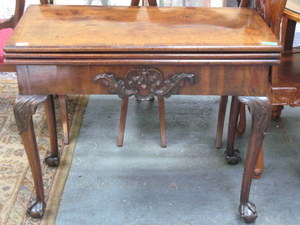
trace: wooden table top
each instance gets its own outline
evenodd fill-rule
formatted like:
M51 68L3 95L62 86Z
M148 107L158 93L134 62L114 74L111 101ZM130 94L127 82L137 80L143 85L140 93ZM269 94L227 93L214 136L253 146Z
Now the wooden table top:
M286 8L284 12L284 16L294 21L299 22L300 22L300 1L298 0L288 0L286 4Z
M254 10L242 8L235 8L169 7L110 7L88 6L64 6L34 5L29 7L19 23L13 35L5 47L6 53L53 53L104 52L187 52L221 52L279 52L281 48L276 38L261 18Z

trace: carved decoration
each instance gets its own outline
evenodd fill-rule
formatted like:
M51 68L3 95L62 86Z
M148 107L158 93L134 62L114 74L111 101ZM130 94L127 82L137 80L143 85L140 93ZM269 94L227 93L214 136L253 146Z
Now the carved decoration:
M256 207L252 202L248 201L247 203L243 204L242 203L239 207L240 216L246 223L250 223L254 222L257 217L257 214Z
M263 20L264 19L267 23L269 19L268 17L269 13L267 12L268 8L267 5L267 1L270 1L268 0L256 0L256 8L259 15L262 16Z
M48 96L42 95L27 95L29 96L23 95L25 96L18 96L15 101L14 108L14 115L16 120L16 124L20 134L27 130L29 125L31 116L35 113L38 105L46 101Z
M253 118L257 120L257 124L256 122L254 127L256 132L260 132L264 133L266 129L270 119L271 113L271 106L269 102L267 97L255 97L245 96L240 96L242 97L239 97L240 102L241 102L247 105L251 114Z
M192 84L196 83L195 82L195 74L183 73L175 74L170 76L164 80L162 74L158 69L152 68L136 68L128 71L125 77L125 80L116 78L115 74L99 74L94 77L95 82L101 80L103 84L107 87L110 93L116 94L120 97L129 96L135 95L138 99L145 100L149 100L154 96L169 97L173 94L178 94L180 87L184 86L184 81L187 80Z

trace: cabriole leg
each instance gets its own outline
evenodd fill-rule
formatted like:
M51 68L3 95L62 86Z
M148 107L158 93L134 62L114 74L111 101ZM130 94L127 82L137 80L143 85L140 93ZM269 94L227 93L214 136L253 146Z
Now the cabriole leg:
M45 208L44 193L42 177L38 151L36 139L34 131L32 116L36 111L38 105L46 101L48 96L20 96L16 98L14 106L14 114L16 121L17 126L21 136L28 159L30 167L32 172L32 176L34 181L36 194L36 198L33 202L28 209L28 213L31 217L36 218L42 218Z
M252 116L252 124L247 153L244 166L243 180L242 183L239 209L240 215L243 220L248 223L254 222L257 217L257 214L255 205L249 201L249 197L252 178L254 173L255 166L261 149L267 126L270 120L271 112L271 107L266 97L239 97L239 100L243 103L247 105Z

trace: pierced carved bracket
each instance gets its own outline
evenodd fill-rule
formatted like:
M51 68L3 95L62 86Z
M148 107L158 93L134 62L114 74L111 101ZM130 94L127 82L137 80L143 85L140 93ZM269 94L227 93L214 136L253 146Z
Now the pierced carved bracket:
M16 124L18 129L20 133L21 134L26 131L28 129L31 117L36 111L38 105L46 101L48 97L49 96L43 95L31 95L27 96L25 95L23 96L18 96L15 101L14 106L14 115L16 120Z
M267 97L255 97L245 96L240 96L242 97L239 97L240 102L241 102L247 105L251 114L253 119L257 121L255 124L255 128L254 126L256 132L265 133L267 127L270 120L271 114L271 106Z
M94 82L101 81L107 87L110 93L115 94L122 98L126 96L130 96L135 95L139 99L143 100L147 100L153 98L153 96L169 97L173 94L178 94L180 89L180 88L184 86L185 80L189 81L191 85L195 83L195 75L190 73L182 73L171 75L167 79L163 80L163 76L161 72L157 69L153 68L136 68L128 71L125 76L125 80L116 78L115 74L99 74L94 77Z

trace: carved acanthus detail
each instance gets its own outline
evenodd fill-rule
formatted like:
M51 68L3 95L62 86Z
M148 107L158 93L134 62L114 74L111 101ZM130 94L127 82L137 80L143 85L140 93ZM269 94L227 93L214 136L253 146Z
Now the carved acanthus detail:
M243 97L239 97L240 102L241 102L247 105L252 116L252 118L258 121L255 123L255 130L258 132L265 132L266 129L270 119L271 113L271 106L269 102L267 97L259 97L241 96Z
M94 81L96 82L101 80L103 84L107 87L110 93L118 94L121 98L125 96L130 96L135 95L138 99L145 100L151 99L154 95L156 96L169 97L173 94L179 93L179 89L184 85L184 81L187 80L192 84L196 83L195 82L195 74L182 73L171 75L167 79L163 80L162 73L158 69L152 68L137 68L129 70L125 76L125 80L116 78L115 74L99 74L95 76Z
M14 115L16 120L16 124L20 134L27 130L30 122L31 117L36 111L38 105L46 101L48 96L46 95L27 95L29 96L23 95L25 96L18 96L15 101L14 108Z

